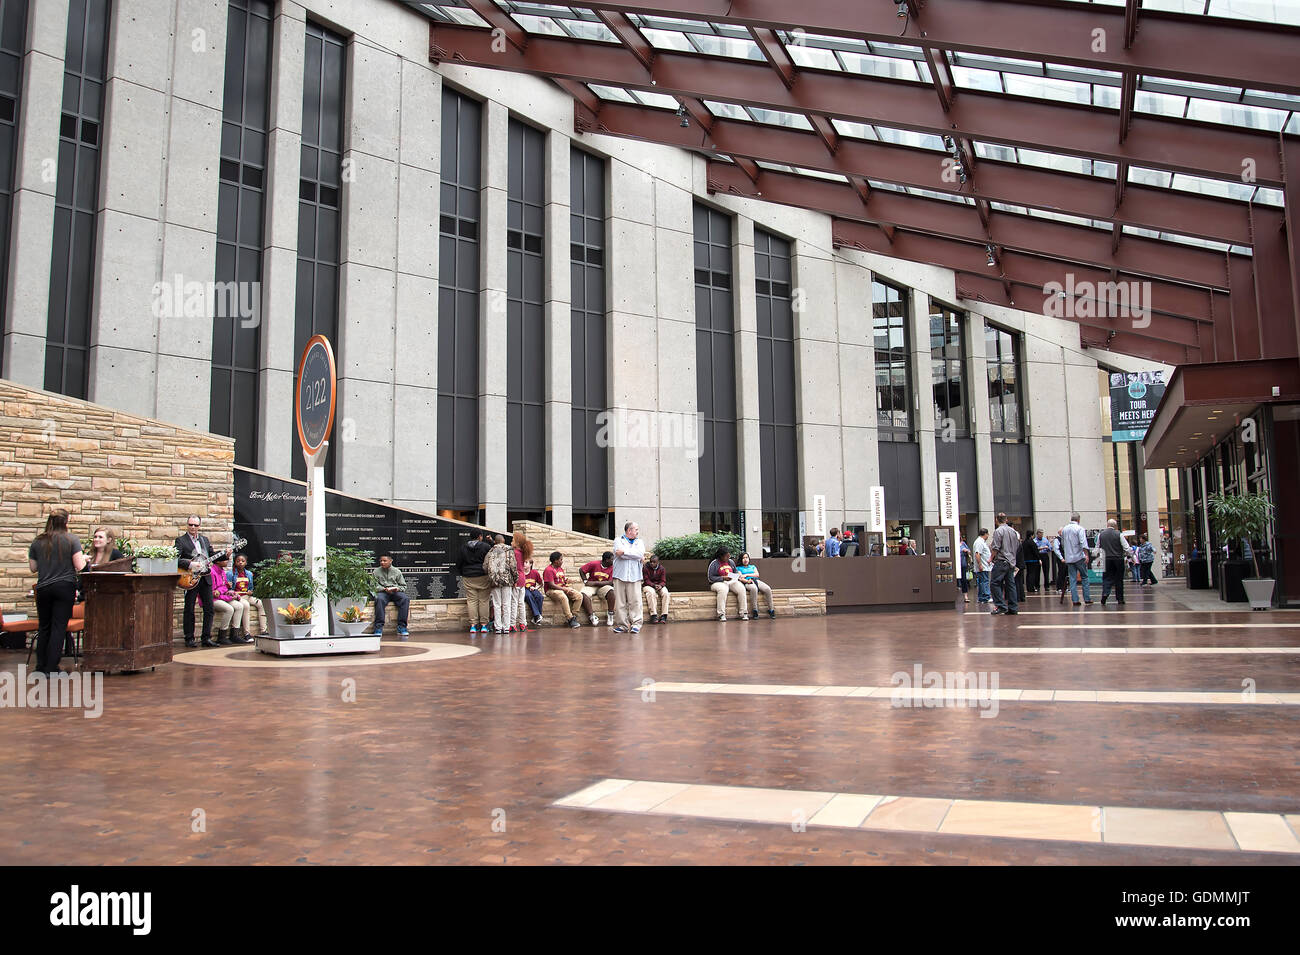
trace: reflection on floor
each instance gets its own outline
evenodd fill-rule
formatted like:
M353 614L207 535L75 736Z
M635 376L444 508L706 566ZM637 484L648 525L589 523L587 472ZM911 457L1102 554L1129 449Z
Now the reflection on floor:
M0 863L855 863L1293 864L1300 799L1300 709L1291 704L1300 692L1300 635L1287 612L1176 613L1175 584L1131 595L1126 616L1094 605L1087 613L1030 597L1028 618L930 612L647 626L638 636L615 635L606 627L484 639L470 657L417 659L384 666L171 666L104 680L102 717L90 720L74 709L2 708ZM964 700L898 706L846 694L893 687L893 674L920 672L985 674L1001 705L994 716ZM416 634L406 647L470 646L469 635ZM1029 630L1030 625L1094 623L1123 629ZM24 653L0 654L0 672L17 673ZM665 684L712 686L717 692L669 692ZM1226 629L1208 625L1247 622L1266 626Z

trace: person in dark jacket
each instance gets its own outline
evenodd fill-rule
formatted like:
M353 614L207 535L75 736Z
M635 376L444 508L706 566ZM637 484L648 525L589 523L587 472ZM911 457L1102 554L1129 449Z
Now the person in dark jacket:
M1102 552L1104 560L1103 583L1101 602L1104 607L1113 589L1117 603L1121 605L1125 604L1124 586L1125 582L1128 546L1119 532L1116 519L1108 519L1106 528L1098 536L1098 547Z
M1041 568L1041 560L1037 542L1027 531L1022 544L1022 555L1024 568L1023 585L1023 593L1035 594L1039 592Z
M457 564L468 609L471 634L490 632L488 611L490 588L490 582L484 572L483 561L492 546L486 540L484 530L471 531L470 539L463 544Z

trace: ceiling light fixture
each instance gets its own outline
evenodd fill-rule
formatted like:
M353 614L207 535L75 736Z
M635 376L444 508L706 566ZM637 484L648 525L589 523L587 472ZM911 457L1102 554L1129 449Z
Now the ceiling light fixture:
M687 129L690 125L690 121L685 108L683 105L679 105L676 111L676 115L681 119L680 126Z
M986 246L987 258L987 265L994 268L997 264L994 248L991 244Z

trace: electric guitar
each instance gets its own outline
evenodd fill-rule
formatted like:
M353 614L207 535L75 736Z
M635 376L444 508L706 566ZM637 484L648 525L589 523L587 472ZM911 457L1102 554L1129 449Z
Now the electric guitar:
M220 559L228 557L248 545L247 539L237 538L226 551L218 552L210 557L196 556L190 559L190 566L186 568L180 568L177 586L185 590L193 589L208 572L211 565Z

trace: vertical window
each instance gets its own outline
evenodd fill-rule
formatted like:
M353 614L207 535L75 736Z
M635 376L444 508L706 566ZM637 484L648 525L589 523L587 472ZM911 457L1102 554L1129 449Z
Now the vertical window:
M3 311L9 262L9 246L12 198L15 176L18 114L21 96L21 62L25 46L28 0L0 0L0 362L3 358L3 329L6 323Z
M909 351L908 300L903 290L881 282L872 281L874 345L877 401L877 423L880 441L910 441L912 437L911 411L912 407Z
M438 505L441 510L461 514L463 519L475 520L478 512L479 362L480 193L481 179L481 104L444 87L442 100L439 298L438 329Z
M306 26L299 198L299 227L296 294L295 361L313 335L324 334L337 344L338 288L342 158L344 124L346 39L310 22ZM293 454L293 477L305 478L305 465L300 455ZM327 458L326 482L333 486L337 454Z
M602 528L608 511L607 451L596 442L602 424L600 416L607 408L606 363L605 217L605 161L575 148L571 153L570 206L572 433L574 527L599 523Z
M1025 438L1025 430L1020 381L1020 336L986 323L986 354L992 440L998 441L1019 441Z
M701 531L720 530L736 531L739 526L735 360L731 259L732 223L727 215L698 204L694 208L694 256L696 308L697 398L701 421L699 473L700 487Z
M761 230L755 230L755 251L761 476L763 543L765 553L790 553L798 544L794 539L797 526L798 495L795 388L794 318L791 293L791 244L785 240Z
M545 421L545 270L544 237L545 176L545 134L530 126L511 119L508 128L507 255L507 423L508 449L506 458L508 518L545 521L546 426Z
M258 377L260 353L260 323L255 319L260 308L270 75L270 55L273 15L271 0L229 0L221 150L215 277L218 293L214 298L213 339L209 427L212 432L235 438L235 464L252 467L257 464Z
M45 389L80 399L87 397L87 357L90 341L95 234L104 89L108 42L109 0L71 0L69 6L57 176L46 348Z
M964 381L965 354L962 315L931 300L930 329L935 427L937 431L959 437L969 436L969 419Z

